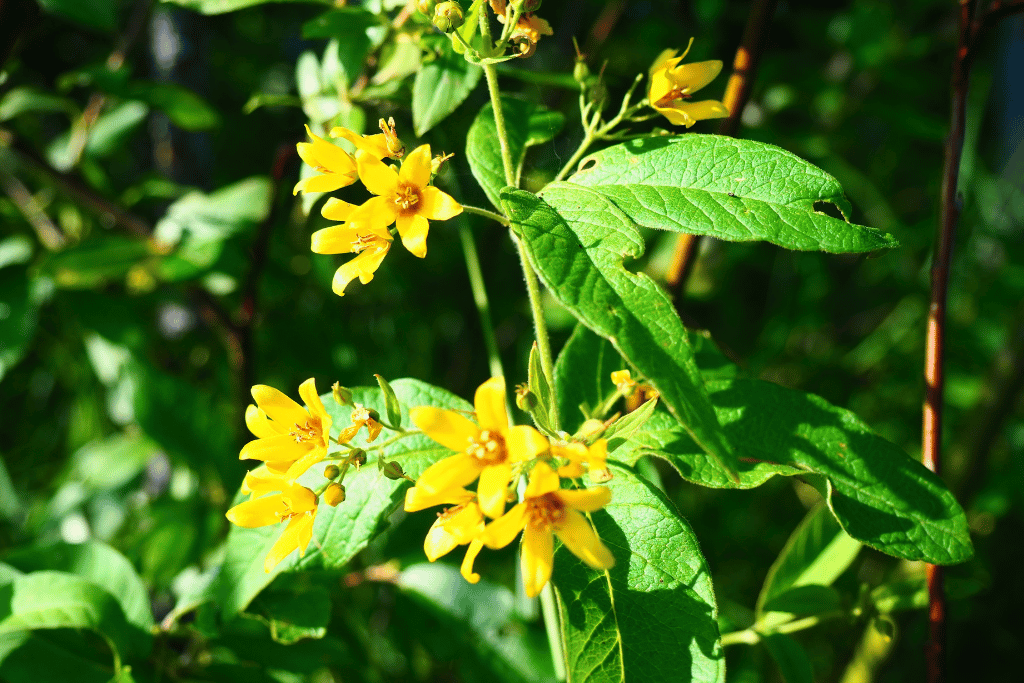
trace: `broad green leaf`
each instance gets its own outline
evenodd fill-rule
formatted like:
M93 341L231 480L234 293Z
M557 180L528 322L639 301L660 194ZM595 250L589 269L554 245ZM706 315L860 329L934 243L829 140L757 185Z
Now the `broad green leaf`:
M613 452L635 433L641 430L655 412L658 402L657 397L648 400L639 407L616 420L603 433L603 437L608 439L608 453Z
M412 565L401 572L395 582L402 592L438 618L444 627L436 636L442 639L455 642L460 649L470 648L486 671L487 679L479 673L474 677L466 669L465 656L458 657L463 680L497 680L513 683L529 683L554 680L547 643L541 638L535 638L515 617L515 596L509 589L485 580L472 584L465 581L455 566L438 562Z
M810 512L792 534L769 571L757 601L756 610L759 624L766 627L788 619L795 614L807 613L801 608L805 602L814 607L818 596L795 590L800 588L829 587L853 561L862 545L846 534L825 505L819 505ZM829 594L825 594L820 608L810 613L817 613L835 607Z
M24 572L47 570L66 572L80 577L106 590L119 604L126 619L141 631L148 633L153 626L153 618L147 589L127 558L110 546L97 541L88 541L82 544L71 544L58 542L5 555L6 562Z
M604 402L616 388L609 378L612 372L625 368L625 362L609 342L582 325L578 325L558 356L554 370L560 415L563 429L573 434L584 421L592 416L592 411Z
M325 81L331 84L337 92L344 93L356 81L363 69L366 57L372 46L366 30L379 24L378 17L362 8L350 7L343 7L322 15L304 24L302 28L303 39L327 38L332 39L324 53L323 65L321 73Z
M25 113L48 112L64 113L70 116L76 114L77 108L73 100L27 86L11 88L0 100L0 122L5 122Z
M591 515L598 534L614 556L617 564L607 572L592 570L562 547L556 552L553 580L561 617L569 683L711 681L724 681L725 660L719 641L716 604L709 571L692 530L660 491L630 470L615 468L611 483L612 497L610 505Z
M644 454L666 458L686 480L716 488L752 488L775 476L825 475L829 507L845 531L860 542L897 557L948 565L969 559L973 553L964 512L940 478L872 431L852 413L832 405L820 397L755 379L715 380L707 383L720 420L739 458L738 484L715 462L704 455L666 414L654 414L646 429L630 439L632 446L620 448L614 457L630 464Z
M0 635L0 680L9 683L108 683L113 669L111 654L107 645L94 643L99 637L85 631L68 629L48 629L31 631L18 631Z
M383 396L383 400L386 410L386 414L389 426L397 428L401 428L402 424L402 416L400 403L393 389L383 376L376 374L375 377L381 390Z
M720 136L689 134L675 138L636 140L617 145L588 156L564 185L584 186L607 197L621 211L639 225L678 232L707 235L727 241L767 241L787 249L816 250L836 253L880 251L898 246L898 242L889 234L822 213L827 207L847 218L851 208L838 181L823 171L783 149L765 143ZM554 182L543 194L565 186Z
M483 71L481 67L469 63L460 55L455 54L447 40L434 61L423 64L416 75L413 87L412 110L415 135L422 136L452 113L469 95L478 83Z
M553 430L554 420L554 397L547 378L542 370L539 351L537 342L534 342L530 352L528 364L528 387L538 403L532 412L544 430Z
M275 642L290 645L307 638L317 639L324 638L331 615L331 604L330 593L326 588L314 586L307 589L289 590L270 590L262 592L253 602L252 607L269 626L271 636Z
M0 380L13 367L24 358L30 347L38 325L38 303L33 295L33 287L26 266L0 267ZM0 244L9 244L16 238L9 238Z
M200 131L212 129L220 124L220 116L218 111L197 94L177 84L159 82L135 81L130 83L122 96L144 102L153 108L165 113L174 125L187 131Z
M631 273L624 266L624 259L640 257L645 245L634 224L604 197L586 188L551 188L544 201L533 194L508 188L501 192L502 203L535 269L553 295L585 325L611 342L623 357L655 386L666 406L699 445L725 468L735 468L735 457L708 398L687 333L666 293L648 275Z
M333 0L161 0L161 1L179 5L200 13L209 15L225 13L269 3L293 3L327 5L335 4Z
M769 634L762 639L772 657L775 661L785 683L814 683L813 671L810 660L802 645L788 635L782 634Z
M144 471L147 463L160 449L157 445L140 434L134 433L120 433L90 442L78 449L72 456L63 479L85 487L90 491L103 491L115 489L127 483Z
M387 526L390 515L401 505L409 483L403 479L388 480L374 467L367 465L345 477L346 500L335 508L322 503L318 507L313 534L313 540L302 559L294 552L270 573L265 573L263 567L265 556L282 531L281 525L254 529L232 527L228 537L226 555L217 585L218 601L227 615L238 613L279 573L300 570L340 570ZM421 433L401 439L379 452L388 460L396 460L410 476L415 478L430 465L452 453ZM472 412L472 405L440 389L411 379L398 379L391 384L401 404L405 424L409 424L408 411L410 407L429 405ZM329 392L321 398L334 420L332 434L336 436L349 422L350 408L340 406ZM354 400L381 413L387 412L379 388L360 387L352 389ZM299 480L307 486L317 486L323 482L323 467L314 467ZM365 430L352 443L360 445L365 436ZM391 432L386 432L379 437L383 441Z
M501 99L510 153L517 178L520 172L528 147L551 139L560 131L564 123L564 118L560 113L547 110L533 103L506 96ZM481 109L470 128L466 140L466 157L474 176L495 208L501 208L499 193L501 189L507 186L492 106L488 103Z
M43 273L51 277L59 287L71 289L90 289L105 282L122 279L134 265L151 256L151 248L146 242L113 235L101 235L59 252L47 255L40 267Z
M111 32L117 28L118 22L117 10L119 3L115 0L37 0L43 10L88 27L104 31Z
M70 628L92 629L102 634L124 655L146 656L151 646L150 632L141 630L127 621L119 603L107 590L84 578L60 571L38 571L18 577L0 588L0 636L26 630Z
M124 150L128 140L146 119L150 111L148 106L143 102L131 100L114 105L100 114L91 128L84 149L84 154L91 157L105 157ZM78 161L75 156L77 150L72 150L73 130L69 129L52 141L46 150L47 158L59 170L68 170Z

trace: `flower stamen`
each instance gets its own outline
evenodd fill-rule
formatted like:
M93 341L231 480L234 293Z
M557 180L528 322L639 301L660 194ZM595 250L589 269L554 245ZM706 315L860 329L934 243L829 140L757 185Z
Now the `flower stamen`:
M532 527L540 530L549 531L559 528L567 516L566 505L555 493L549 493L542 496L528 500L526 513L528 524Z
M419 203L419 194L416 188L408 185L403 185L398 188L393 199L394 203L403 211L408 211L414 207Z
M507 457L504 440L502 436L489 430L482 430L475 438L469 437L469 445L466 449L467 453L486 465L499 464L505 461Z

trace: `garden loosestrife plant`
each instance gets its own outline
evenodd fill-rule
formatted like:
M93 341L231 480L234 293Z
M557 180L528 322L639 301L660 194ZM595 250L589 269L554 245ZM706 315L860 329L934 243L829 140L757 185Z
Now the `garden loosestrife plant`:
M269 469L293 480L324 458L329 447L329 433L333 422L316 391L314 379L310 378L299 387L299 394L309 407L305 409L279 390L263 385L254 386L251 391L256 404L247 407L245 416L248 429L259 438L246 444L240 452L239 459L254 459L264 461Z
M716 78L721 71L723 64L718 60L687 64L679 64L685 57L693 43L692 37L684 53L676 57L676 50L666 50L658 56L651 68L649 76L648 97L651 107L675 125L680 125L690 128L698 121L726 117L730 113L720 101L710 100L691 102L692 93L703 88Z
M251 495L249 500L233 507L226 514L229 521L238 526L248 528L276 525L281 522L287 522L286 528L272 547L264 561L264 571L268 573L296 548L303 556L312 536L312 530L317 509L318 497L310 490L293 482L289 477L263 468L247 474L241 490Z

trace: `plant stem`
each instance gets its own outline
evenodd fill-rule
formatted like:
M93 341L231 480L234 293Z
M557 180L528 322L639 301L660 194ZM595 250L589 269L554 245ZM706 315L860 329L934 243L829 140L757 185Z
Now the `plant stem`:
M497 222L506 227L510 226L507 218L501 214L477 207L465 205L462 206L463 211L485 217Z
M488 355L490 373L492 377L503 377L504 373L499 352L490 311L488 298L479 261L478 254L472 232L465 221L460 221L458 227L474 300L480 319ZM491 212L481 212L482 216Z
M554 178L554 181L559 181L565 178L575 167L594 141L594 137L593 132L590 128L586 128L583 140L578 148Z
M555 678L558 681L564 681L566 677L565 663L562 657L561 636L558 613L550 581L541 589L540 600L545 627L549 643L552 643L552 654ZM555 648L553 643L558 643L559 647Z

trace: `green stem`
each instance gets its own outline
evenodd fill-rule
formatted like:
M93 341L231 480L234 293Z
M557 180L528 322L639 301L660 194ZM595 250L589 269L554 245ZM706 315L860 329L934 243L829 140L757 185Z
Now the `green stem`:
M523 245L517 236L513 235L522 265L528 292L535 329L535 335L540 355L541 368L550 387L555 387L551 347L543 309L539 280L536 273L527 258ZM552 428L556 431L560 429L560 421L556 402L552 407Z
M554 178L554 181L559 181L564 179L578 163L595 139L592 129L586 128L584 138L580 145L576 151Z
M514 173L514 165L512 159L500 96L500 92L497 80L497 74L494 64L482 64L487 83L494 115L506 184L515 187L517 184ZM482 12L482 26L486 21L486 16Z
M507 218L501 214L477 207L465 205L462 206L463 211L485 217L497 222L506 227L510 226Z
M492 377L503 377L504 373L500 357L489 306L489 302L480 265L477 251L472 233L465 221L460 221L458 227L474 300L480 319L488 355L490 372ZM507 225L506 221L496 214L481 210L471 212L492 216Z
M563 658L559 618L550 580L541 591L540 600L547 637L552 648L552 656L556 681L564 681L566 677L565 663Z
M852 613L838 610L782 623L763 632L759 631L754 627L740 631L731 632L721 635L721 643L723 647L735 644L744 644L753 645L759 643L764 636L774 634L786 634L808 629L818 625L822 622L845 618L855 617L859 615L859 610L854 610Z

